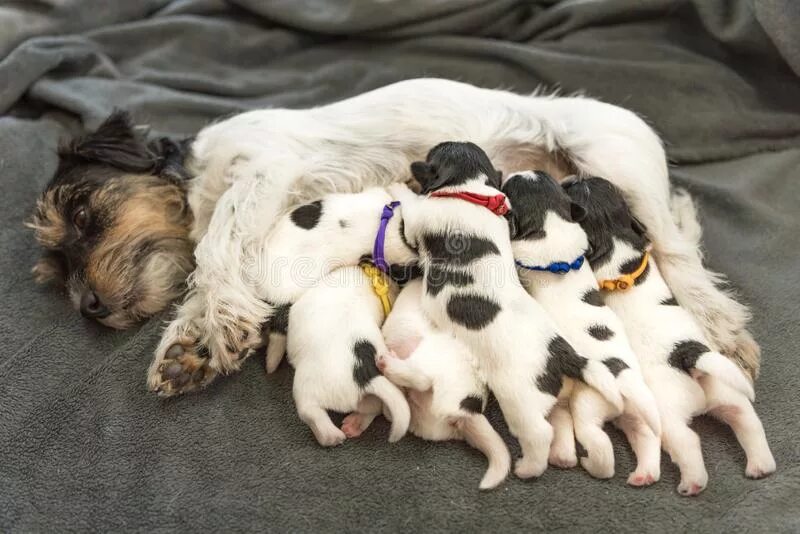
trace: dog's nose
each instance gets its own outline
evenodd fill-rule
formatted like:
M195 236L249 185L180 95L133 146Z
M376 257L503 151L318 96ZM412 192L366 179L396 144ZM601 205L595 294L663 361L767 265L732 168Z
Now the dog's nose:
M96 318L100 319L109 316L110 312L106 306L102 302L96 293L91 290L86 290L81 297L80 306L80 311L83 316L87 318Z

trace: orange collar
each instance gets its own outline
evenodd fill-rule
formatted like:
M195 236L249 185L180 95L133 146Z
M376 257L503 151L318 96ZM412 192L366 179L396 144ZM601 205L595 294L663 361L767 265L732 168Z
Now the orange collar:
M647 267L649 258L649 251L644 251L641 264L639 266L635 271L629 274L624 274L615 279L608 279L600 281L600 289L607 291L619 290L624 291L632 287L637 279L643 274Z

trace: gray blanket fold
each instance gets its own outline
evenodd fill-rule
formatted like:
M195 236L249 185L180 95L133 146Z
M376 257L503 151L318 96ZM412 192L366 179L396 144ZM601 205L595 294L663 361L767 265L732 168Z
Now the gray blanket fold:
M525 530L796 531L800 528L799 416L798 323L800 308L800 80L800 9L794 0L564 0L382 0L229 0L34 0L0 5L0 245L0 341L0 531L213 529L294 531L389 530ZM708 265L726 274L754 312L753 330L764 351L756 403L778 464L778 472L764 482L744 479L744 455L729 429L709 418L697 418L710 478L708 490L695 500L677 496L678 470L664 457L662 482L641 491L624 486L634 458L620 433L609 427L617 455L617 474L611 481L594 481L584 471L551 469L538 481L510 480L493 493L478 493L484 458L462 443L432 444L410 437L389 446L385 421L377 422L365 435L334 450L322 450L293 411L289 368L267 377L259 360L201 393L163 402L145 390L144 375L166 314L131 331L115 332L82 320L53 288L35 286L29 273L38 252L30 232L21 223L55 169L58 139L97 125L115 106L127 109L158 133L190 134L217 117L264 106L308 107L339 100L398 80L421 76L436 76L523 92L544 89L579 92L640 112L665 139L676 183L688 187L700 202ZM495 406L490 415L508 437Z

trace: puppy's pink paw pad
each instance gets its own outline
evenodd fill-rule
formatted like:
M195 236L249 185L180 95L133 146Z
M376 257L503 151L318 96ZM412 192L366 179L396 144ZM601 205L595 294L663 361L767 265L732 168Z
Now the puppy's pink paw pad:
M341 429L347 438L352 438L359 437L363 431L361 417L357 414L350 414L343 419Z

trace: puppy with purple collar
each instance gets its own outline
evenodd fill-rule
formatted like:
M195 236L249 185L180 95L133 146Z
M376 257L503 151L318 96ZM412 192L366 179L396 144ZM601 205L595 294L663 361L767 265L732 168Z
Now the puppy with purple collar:
M746 476L757 479L775 471L775 462L766 439L763 427L751 404L754 394L752 386L741 369L724 356L712 350L699 324L675 299L661 275L657 263L648 255L649 243L644 226L633 217L620 191L607 180L596 178L573 180L564 185L571 199L585 209L586 215L580 222L588 237L591 251L587 258L603 291L604 301L622 320L647 382L655 396L660 411L662 428L661 444L681 470L681 480L677 490L683 495L696 495L706 487L708 476L703 460L699 436L687 426L694 416L707 412L731 426L747 457Z
M626 433L637 457L637 468L628 478L628 484L640 486L656 482L660 475L659 445L647 447L653 440L639 439L639 435L657 437L660 433L660 419L655 400L641 373L639 363L629 343L621 320L601 302L598 283L584 257L589 247L586 234L578 223L586 216L583 208L573 202L558 183L549 175L540 171L527 171L514 174L505 181L502 190L515 208L508 214L514 255L523 285L550 315L567 341L584 357L602 362L615 376L626 402L622 411L607 401L594 389L578 383L568 394L560 398L550 417L555 434L550 453L550 462L561 467L573 467L576 463L575 436L588 454L579 461L591 475L600 478L610 478L614 473L614 455L611 441L601 426L611 420Z
M479 487L483 489L493 488L505 479L510 469L510 456L505 443L483 414L488 398L488 390L476 357L465 344L451 335L434 327L422 311L423 285L421 280L417 279L410 282L402 289L382 329L390 354L378 356L377 366L386 377L399 386L406 388L411 414L410 431L421 438L436 441L457 439L466 441L486 455L489 465Z
M518 477L527 478L541 475L546 469L553 430L546 418L555 403L566 378L581 380L595 387L616 406L622 407L623 401L614 376L604 364L583 358L567 343L544 311L521 285L516 273L507 220L501 216L510 206L499 190L501 173L494 168L485 152L472 143L445 142L431 149L425 161L412 164L412 172L423 188L424 195L416 196L407 191L395 193L402 203L407 242L418 248L424 275L422 304L427 316L439 329L452 334L466 344L478 358L481 370L498 401L511 432L520 442L523 454L514 467Z

